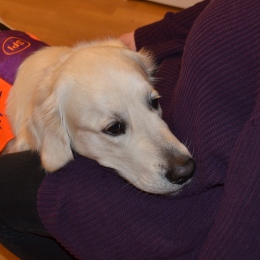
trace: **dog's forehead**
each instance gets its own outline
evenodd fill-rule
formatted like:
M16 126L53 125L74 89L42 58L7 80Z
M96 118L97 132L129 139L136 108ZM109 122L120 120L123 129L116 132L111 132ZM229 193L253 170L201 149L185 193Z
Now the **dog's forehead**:
M69 61L64 67L62 75L66 75L63 79L69 87L69 99L67 103L74 114L78 114L81 122L84 122L89 115L90 110L93 117L112 116L116 114L127 114L129 110L137 110L148 109L147 101L153 96L158 96L147 76L137 62L128 57L124 57L121 51L114 48L108 51L106 48L96 51L94 47L91 53L89 50L81 51L71 57Z
M146 76L143 66L142 67L138 61L138 54L132 51L117 47L97 47L93 46L95 47L90 47L79 50L71 54L64 64L62 69L65 73L74 74L79 77L89 76L95 77L99 76L103 78L106 76L113 76L116 74L130 73L143 74L141 75Z
M87 48L76 53L67 61L62 70L62 76L66 82L70 82L71 87L75 88L75 94L79 93L81 95L90 95L96 98L102 97L113 98L116 96L123 98L128 98L145 95L149 95L153 91L153 87L147 75L137 62L135 60L128 57L121 48L92 48Z
M102 128L114 120L122 120L128 121L130 118L135 119L140 113L145 114L150 113L149 101L152 97L158 95L149 82L143 80L140 83L140 79L131 79L131 82L125 82L130 80L125 78L123 82L108 80L105 85L101 84L93 83L94 84L91 88L86 84L76 85L69 97L68 102L66 102L67 111L72 117L76 118L78 126L96 129Z

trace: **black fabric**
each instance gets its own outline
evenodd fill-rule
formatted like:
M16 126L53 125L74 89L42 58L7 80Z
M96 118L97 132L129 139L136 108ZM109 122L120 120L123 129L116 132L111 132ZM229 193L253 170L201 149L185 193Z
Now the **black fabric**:
M0 24L0 32L6 30L12 30L9 28L5 25L1 23Z
M39 186L45 176L45 172L41 167L40 159L38 154L28 151L20 153L10 154L0 156L0 236L0 242L7 248L22 259L31 260L35 259L40 260L60 260L73 259L50 235L43 226L38 216L36 200Z

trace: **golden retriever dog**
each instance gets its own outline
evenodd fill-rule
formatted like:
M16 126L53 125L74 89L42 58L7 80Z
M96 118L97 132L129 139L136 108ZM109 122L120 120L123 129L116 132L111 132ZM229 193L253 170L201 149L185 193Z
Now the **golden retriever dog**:
M149 193L163 194L176 192L191 178L194 168L194 162L188 150L170 131L168 127L161 117L161 109L158 102L159 95L152 85L154 68L153 62L149 54L144 51L136 52L129 50L121 41L115 39L79 44L73 47L46 47L36 52L27 58L19 68L17 76L8 98L7 111L12 128L16 138L9 142L4 153L9 153L27 150L33 150L39 152L43 166L47 171L52 172L60 168L73 159L73 151L95 160L104 166L115 169L121 176L138 188Z

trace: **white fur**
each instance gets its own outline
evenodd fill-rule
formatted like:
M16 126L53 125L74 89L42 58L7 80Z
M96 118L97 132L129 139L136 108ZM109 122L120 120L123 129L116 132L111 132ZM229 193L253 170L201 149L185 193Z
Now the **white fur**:
M73 47L47 47L35 53L25 60L19 69L17 77L8 99L7 111L16 139L9 143L7 152L13 152L31 149L39 152L43 166L46 170L51 172L60 168L73 159L72 149L82 155L96 160L102 165L116 169L120 175L139 188L145 191L155 193L167 193L179 190L182 185L171 184L164 176L170 166L169 159L184 156L191 157L185 146L176 139L162 119L160 109L156 110L149 107L149 99L159 96L151 84L154 67L149 54L143 51L137 53L129 50L120 42L116 40L89 43L82 43ZM123 121L126 125L126 133L114 137L103 132L105 128L117 121Z

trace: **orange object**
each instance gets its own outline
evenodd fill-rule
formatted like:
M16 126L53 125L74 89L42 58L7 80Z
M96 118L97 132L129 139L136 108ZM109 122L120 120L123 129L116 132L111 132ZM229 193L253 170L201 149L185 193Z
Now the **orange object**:
M7 82L0 78L0 152L2 151L8 142L14 138L14 137L11 126L6 115L6 103L9 91L10 91L11 87L11 85L7 83Z

